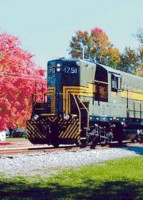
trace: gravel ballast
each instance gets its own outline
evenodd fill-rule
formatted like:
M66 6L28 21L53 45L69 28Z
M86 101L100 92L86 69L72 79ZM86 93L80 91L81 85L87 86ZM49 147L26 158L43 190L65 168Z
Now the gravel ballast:
M51 153L21 154L5 156L1 156L0 159L0 173L6 173L8 177L9 176L31 176L39 174L42 176L48 176L52 174L52 173L56 173L61 169L63 169L69 167L79 167L85 165L87 165L93 163L100 163L105 161L108 160L126 157L136 156L140 154L142 156L143 152L136 151L130 148L111 148L111 149L89 150L83 150L75 152L61 152ZM140 146L141 150L142 151L142 146L141 148Z

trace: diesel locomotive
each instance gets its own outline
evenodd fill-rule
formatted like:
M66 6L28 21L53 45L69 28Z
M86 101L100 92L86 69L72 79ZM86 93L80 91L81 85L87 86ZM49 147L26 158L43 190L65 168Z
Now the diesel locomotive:
M76 59L69 59L61 58L48 61L47 68L47 94L43 94L43 101L36 101L36 94L33 95L33 106L31 119L27 121L27 138L34 144L52 144L55 148L60 144L72 144L83 145L90 144L92 148L98 143L103 144L110 143L117 140L120 144L124 140L138 140L143 141L143 78L108 67L98 63L92 63L84 60Z

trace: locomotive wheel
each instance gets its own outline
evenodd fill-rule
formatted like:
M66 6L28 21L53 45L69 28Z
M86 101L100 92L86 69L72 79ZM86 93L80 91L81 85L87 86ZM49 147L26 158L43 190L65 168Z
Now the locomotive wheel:
M59 133L59 127L55 126L54 125L51 129L51 143L56 149L59 145L59 137L58 139Z
M100 140L99 138L100 142L100 144L104 146L105 145L107 144L107 138L105 134L105 133L99 136Z
M116 140L118 143L120 147L122 145L123 137L123 129L121 125L122 124L116 124L116 126L114 130L115 141Z
M90 147L90 149L95 149L97 143L94 141L93 141Z
M86 141L82 141L80 145L81 149L82 148L86 147Z
M107 144L107 140L104 138L105 139L101 139L100 143L102 147L103 146Z
M137 137L137 141L140 143L143 143L143 136L138 138Z
M81 148L82 148L86 147L87 143L86 140L81 141L81 140L77 141L76 140L76 145Z
M96 145L98 144L99 138L97 137L98 138L94 138L91 144L90 149L95 149Z
M58 143L55 142L51 144L56 148L60 147L59 146L59 143L57 142Z
M107 144L111 144L113 140L113 135L114 134L110 133L109 132L107 140Z

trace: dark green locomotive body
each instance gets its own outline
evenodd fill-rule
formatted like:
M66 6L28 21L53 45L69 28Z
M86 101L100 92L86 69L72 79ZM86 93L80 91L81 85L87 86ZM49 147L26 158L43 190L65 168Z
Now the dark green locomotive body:
M62 59L52 60L48 62L48 70L47 77L48 91L44 98L44 102L36 103L38 102L33 102L33 110L31 118L27 123L28 135L29 140L33 143L43 143L52 144L57 147L60 144L67 144L76 143L80 144L90 143L94 144L99 142L102 143L111 142L112 140L116 140L120 142L123 140L134 140L138 136L142 139L143 127L143 80L142 78L125 73L100 64L96 64L81 60L75 59L66 59Z

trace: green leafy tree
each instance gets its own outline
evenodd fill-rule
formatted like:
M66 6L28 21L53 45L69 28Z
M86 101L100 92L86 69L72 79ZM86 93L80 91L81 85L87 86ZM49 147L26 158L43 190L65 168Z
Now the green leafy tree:
M137 40L139 41L142 46L143 44L143 28L139 28L135 36L136 36Z
M139 28L136 34L136 37L140 44L138 48L138 64L136 70L133 72L136 74L143 77L143 28Z
M89 60L98 62L105 65L108 65L114 68L118 68L117 67L120 62L120 54L119 50L115 48L111 42L109 40L107 35L102 29L98 28L93 28L89 34L87 31L77 31L75 36L73 36L71 41L70 44L70 50L69 54L74 58L88 59Z
M138 63L136 67L136 68L133 73L139 76L142 76L143 78L143 46L140 46L138 49Z
M141 28L140 27L135 35L136 38L139 42L139 47L136 49L131 49L130 47L126 47L124 51L121 55L121 62L119 67L117 68L119 69L126 72L132 73L136 75L141 76L143 77L143 29Z
M138 53L137 51L130 48L131 47L126 47L124 51L121 55L121 62L119 67L117 68L119 69L126 72L130 73L134 73L137 69L138 64L139 60Z

